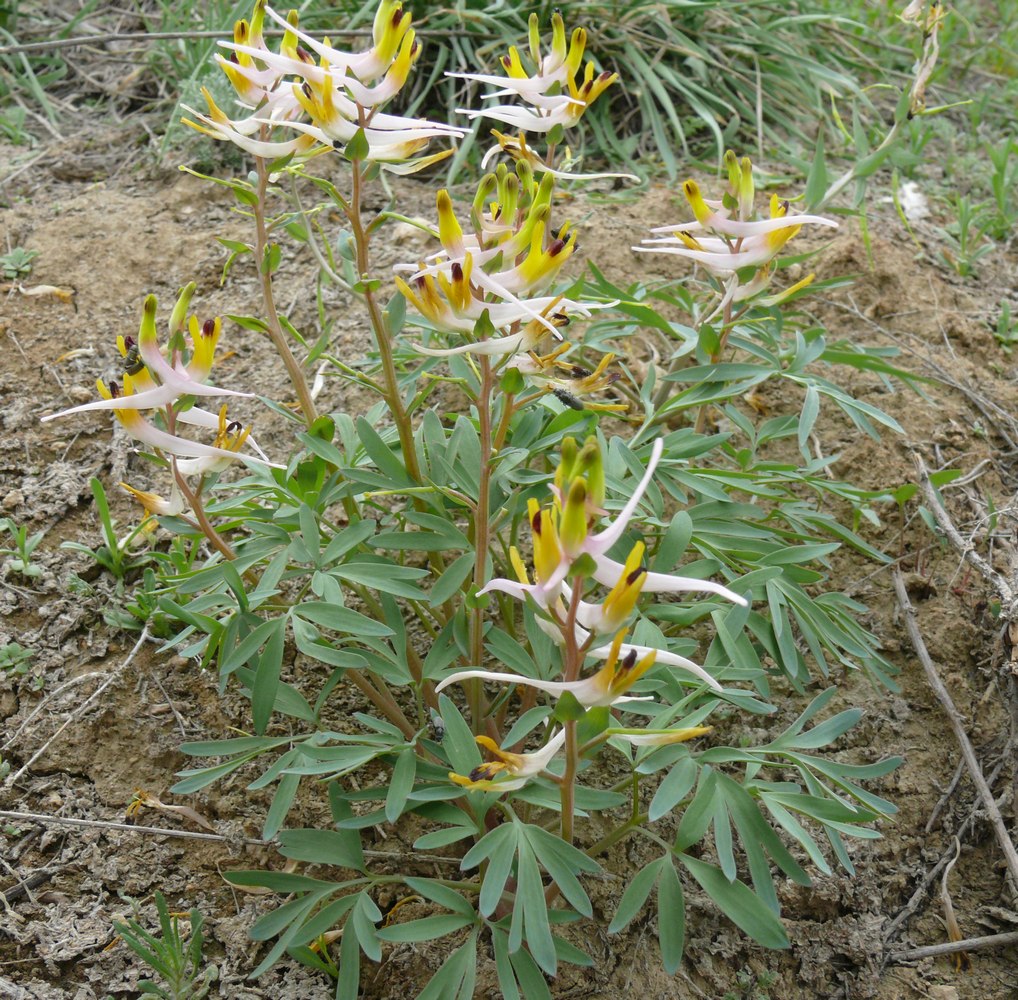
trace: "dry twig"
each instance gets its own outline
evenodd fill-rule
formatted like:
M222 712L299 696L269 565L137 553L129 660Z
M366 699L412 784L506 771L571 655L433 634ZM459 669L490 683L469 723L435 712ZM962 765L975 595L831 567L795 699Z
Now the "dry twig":
M968 769L998 840L1014 885L1018 889L1018 852L1008 833L993 794L986 781L964 727L963 721L949 693L940 678L927 649L918 625L916 612L909 599L901 572L895 569L893 580L899 603L905 615L906 625L914 648L932 689L944 709L960 747Z
M53 816L23 812L0 810L0 818L16 822L28 822L46 825L59 825L120 831L141 834L227 843L261 847L277 847L277 842L241 836L232 836L178 829L150 827L118 822ZM380 851L364 849L363 853L366 857L387 859L405 862L414 852ZM462 859L450 857L428 855L423 859L430 863L434 862L458 865Z
M143 630L137 642L121 665L110 675L108 679L95 690L39 748L21 768L10 776L5 783L5 787L10 787L22 777L69 725L81 717L103 692L120 678L148 637L147 625Z
M932 513L938 524L958 553L976 569L995 589L1008 608L1012 605L1015 595L1009 582L977 552L972 541L964 538L950 519L939 500L930 479L929 471L922 457L913 451L912 456L917 468L920 488Z
M897 962L914 961L963 951L967 952L1018 945L1018 932L1007 932L998 934L905 950L893 953L890 957L890 961Z

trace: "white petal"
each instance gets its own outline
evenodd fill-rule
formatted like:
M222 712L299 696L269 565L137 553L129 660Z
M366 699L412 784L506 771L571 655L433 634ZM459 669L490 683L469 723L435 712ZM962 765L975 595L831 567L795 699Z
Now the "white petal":
M748 606L747 600L724 586L713 581L696 578L690 578L668 574L648 572L641 588L642 592L657 593L703 592L717 594L741 606ZM602 556L597 559L597 567L594 574L594 579L605 586L612 587L617 583L625 568L622 564Z
M723 690L719 682L700 666L694 662L682 656L667 651L644 646L629 644L622 644L618 654L620 660L633 651L641 659L652 652L656 654L655 663L670 666L676 666L693 674L719 692ZM609 645L590 650L588 655L602 660L609 659L613 648Z
M598 535L588 539L584 546L584 550L596 558L606 551L621 537L641 500L651 480L663 450L663 439L658 438L653 445L651 457L644 475L632 496L610 525Z

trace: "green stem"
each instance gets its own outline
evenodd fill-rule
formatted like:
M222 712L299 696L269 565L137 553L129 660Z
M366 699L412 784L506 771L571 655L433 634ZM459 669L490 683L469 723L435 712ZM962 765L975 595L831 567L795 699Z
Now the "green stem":
M364 285L361 293L368 311L372 330L382 365L384 395L397 430L405 466L411 479L423 485L417 456L412 427L403 401L392 351L391 336L386 319L368 281L370 236L362 218L362 196L364 176L361 161L353 160L352 165L352 197L346 213L350 224L356 252L357 271Z
M560 835L568 844L573 842L575 795L575 781L579 759L576 721L564 722L565 735L565 764L560 788L561 808L561 818ZM576 640L576 620L584 588L584 579L580 577L573 581L573 592L563 629L564 647L564 678L567 683L578 679L582 665L583 654Z
M642 823L647 822L648 814L636 814L596 843L584 851L589 857L595 857L607 850L634 830L639 829Z
M729 300L723 307L722 331L719 341L718 349L710 355L710 364L717 364L721 359L726 348L733 324L732 313L732 304ZM694 429L697 434L702 434L706 427L708 405L704 404L699 407Z
M493 385L490 360L483 356L479 359L481 376L480 389L477 400L481 460L479 474L478 496L474 514L474 532L475 562L473 578L475 592L485 586L490 540L490 489L492 454L491 400ZM478 735L484 731L484 716L487 710L481 680L477 678L470 680L467 688L473 732ZM483 644L485 613L482 607L476 605L472 611L470 653L471 664L479 669L483 667L484 649Z
M274 347L282 360L298 399L305 422L309 427L317 418L317 410L301 366L294 357L282 328L274 300L272 276L266 267L266 251L269 244L265 213L265 203L268 184L268 173L265 158L255 157L257 177L256 199L253 211L256 227L255 261L258 272L266 314L266 331Z

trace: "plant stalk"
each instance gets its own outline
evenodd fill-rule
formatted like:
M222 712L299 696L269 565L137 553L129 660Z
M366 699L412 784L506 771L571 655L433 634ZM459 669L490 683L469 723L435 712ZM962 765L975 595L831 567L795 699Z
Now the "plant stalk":
M274 300L272 276L266 267L266 254L269 243L265 214L265 202L268 185L268 173L265 158L255 157L257 178L256 201L253 210L256 227L255 261L258 272L266 314L266 330L271 342L282 360L298 399L305 423L309 426L318 418L317 410L301 366L293 355L281 324ZM262 126L262 133L267 132L267 126Z

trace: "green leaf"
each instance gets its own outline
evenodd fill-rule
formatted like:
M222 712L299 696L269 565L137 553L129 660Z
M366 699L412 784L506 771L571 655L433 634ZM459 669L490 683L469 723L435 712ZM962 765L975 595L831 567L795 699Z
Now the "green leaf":
M413 787L416 774L417 755L412 747L407 747L399 754L391 776L385 803L385 815L388 822L394 823L405 810L408 796Z
M385 926L378 931L378 936L382 941L397 942L418 942L432 940L452 933L472 923L474 918L457 912L456 914L442 914L409 921L405 923Z
M571 691L565 691L558 697L552 717L561 723L577 721L584 717L586 711L576 697Z
M522 994L525 1000L550 1000L551 996L547 983L541 971L530 952L520 949L510 954L509 959L516 976L522 989Z
M275 704L278 690L284 649L285 618L274 619L275 627L269 637L255 667L251 698L253 723L256 734L262 735L267 726Z
M509 394L517 394L523 391L525 387L525 380L517 367L509 367L504 373L501 380L500 387L503 392Z
M284 774L279 780L277 788L266 816L262 834L263 839L270 840L274 838L285 820L294 799L300 783L300 776L295 774Z
M624 891L615 914L608 928L608 933L613 934L619 933L630 923L643 907L660 874L662 866L666 864L670 867L670 863L666 857L651 862L638 871Z
M661 875L658 884L658 937L665 971L672 975L676 973L681 963L684 945L685 927L685 911L683 891L671 858L666 856L660 863Z
M343 151L345 158L351 161L362 161L366 160L370 152L370 147L364 128L358 128L355 134L347 143Z
M467 775L481 763L481 757L472 733L455 704L444 693L439 700L440 713L446 728L443 744L452 769L458 773Z
M828 189L828 176L826 167L824 145L824 131L821 127L818 132L814 156L808 176L804 196L805 205L809 210L821 205Z
M345 928L340 949L340 956L339 973L336 996L337 1000L357 1000L359 993L360 967L360 949L356 933L356 928L352 925L352 921L348 918Z
M470 827L451 826L425 834L415 840L412 847L416 850L430 850L444 847L462 840L474 834L476 830Z
M390 627L344 607L326 602L313 602L303 602L294 606L291 613L314 623L338 632L343 632L351 635L371 637L386 637L395 634Z
M576 872L600 872L600 866L581 851L559 837L533 825L524 825L523 830L537 858L560 889L565 899L581 914L588 917L592 916L592 908L589 898L576 876Z
M747 934L764 947L779 949L789 948L790 944L780 919L741 881L729 881L719 868L681 853L678 857L700 885L728 918Z
M806 390L805 398L798 422L798 443L800 451L807 460L810 458L809 439L819 413L819 394L815 387L811 385Z
M366 453L376 467L390 481L390 488L409 487L418 485L409 476L401 460L383 440L367 420L362 417L356 421L357 435Z
M501 899L516 854L518 835L517 825L508 821L490 831L468 851L461 862L461 869L466 870L479 866L482 861L487 858L489 862L482 884L478 902L478 910L482 916L489 916L495 909Z
M343 563L333 568L330 574L340 579L363 585L381 592L412 599L424 599L427 595L421 589L409 582L428 575L429 570L412 567L401 566L386 560L378 562L364 562L360 561Z
M524 929L523 937L535 961L546 974L554 976L557 970L557 959L551 934L547 903L536 858L527 838L521 835L518 840L518 866L516 900L513 917L515 925L518 910L522 909ZM512 942L512 931L509 936Z
M279 850L284 857L295 860L304 861L361 871L364 863L360 848L360 838L356 831L317 829L296 829L283 831L278 834Z
M240 667L248 663L285 621L282 617L264 622L258 626L230 651L229 655L220 659L220 672L222 676L226 676L234 672Z
M265 246L262 262L261 261L260 270L263 275L271 275L277 270L281 261L282 249L280 245L275 243L270 243Z
M474 552L468 552L461 555L448 566L433 586L430 595L430 606L435 607L441 605L456 595L460 590L463 583L469 576L474 567L475 557Z
M377 526L375 521L367 519L356 522L336 533L329 542L322 555L320 563L326 568L373 535Z
M653 822L668 814L692 789L697 779L698 766L691 757L687 756L679 761L662 781L654 795L648 809L648 819Z

